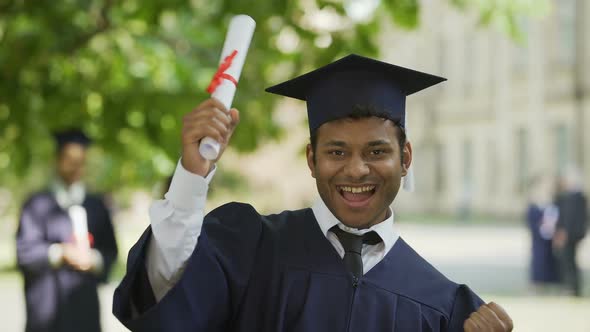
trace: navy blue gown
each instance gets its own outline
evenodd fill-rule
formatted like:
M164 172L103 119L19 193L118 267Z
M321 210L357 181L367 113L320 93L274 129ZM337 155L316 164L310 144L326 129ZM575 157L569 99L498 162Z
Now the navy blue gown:
M52 193L48 191L33 195L24 205L17 233L17 261L24 278L24 282L27 318L25 332L66 332L71 331L100 332L99 303L97 289L98 283L106 280L107 275L117 256L117 247L109 213L100 197L88 194L82 205L87 211L88 230L93 236L94 248L101 252L104 262L104 269L101 275L79 272L64 266L57 269L50 267L48 259L48 248L53 243L69 242L73 233L71 221L66 211L59 207Z
M384 259L357 281L346 269L339 255L322 233L311 209L283 212L277 215L261 216L248 204L230 203L213 211L205 218L200 238L178 283L156 305L145 271L145 253L151 234L149 227L128 255L127 274L115 292L113 310L118 319L132 331L463 331L462 327L469 314L482 305L482 300L466 286L452 283L416 253L400 238Z
M559 282L559 278L557 262L556 258L553 252L552 243L552 239L546 239L541 236L540 227L544 214L543 209L539 208L536 204L530 204L527 211L527 222L531 235L532 245L531 252L530 278L532 282L539 283L555 283Z

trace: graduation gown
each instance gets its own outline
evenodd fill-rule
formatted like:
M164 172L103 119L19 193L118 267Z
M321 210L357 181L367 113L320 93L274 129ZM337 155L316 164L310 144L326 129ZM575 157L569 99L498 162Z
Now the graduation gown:
M159 303L146 305L146 293L151 291L145 271L145 252L152 233L149 228L129 253L127 273L114 294L113 312L121 322L134 331L462 331L464 320L483 303L467 286L452 283L416 253L400 237L384 259L358 280L353 277L334 248L322 233L311 209L283 212L277 215L261 216L248 204L230 203L211 212L205 218L197 246L192 254L180 279Z
M117 256L117 247L109 213L102 200L98 196L87 195L82 205L86 209L88 230L93 236L94 248L101 252L104 262L104 269L100 275L79 272L64 266L56 269L51 267L48 260L48 249L51 244L71 241L73 234L72 223L67 212L60 208L51 192L47 191L33 195L24 205L17 233L17 256L18 266L24 277L24 282L27 318L25 332L60 332L75 331L96 332L100 331L99 301L97 291L98 282L105 281L109 271Z
M570 191L559 195L556 200L556 205L559 211L559 216L557 226L558 229L563 229L568 235L568 242L576 243L583 239L587 231L588 209L586 196L582 192L578 191Z
M542 209L535 204L530 204L528 208L526 218L531 234L531 256L530 277L532 282L549 283L556 283L560 281L559 278L557 262L556 258L553 252L552 239L546 239L542 237L540 229L544 213Z

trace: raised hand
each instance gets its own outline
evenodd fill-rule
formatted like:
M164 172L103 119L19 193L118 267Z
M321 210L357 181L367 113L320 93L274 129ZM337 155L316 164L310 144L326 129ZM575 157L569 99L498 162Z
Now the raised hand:
M206 176L212 168L214 163L221 157L235 129L239 122L239 113L237 109L232 109L228 112L222 103L214 98L210 98L203 102L195 109L184 116L183 120L182 139L183 149L182 164L185 169L191 172L202 176ZM211 161L204 159L199 152L199 143L205 137L211 137L220 143L220 151L217 160Z

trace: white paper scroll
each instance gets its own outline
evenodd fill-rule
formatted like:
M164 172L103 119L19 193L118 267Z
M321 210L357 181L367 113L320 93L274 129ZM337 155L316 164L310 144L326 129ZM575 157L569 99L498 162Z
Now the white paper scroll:
M234 78L237 83L239 79L255 28L256 23L250 16L244 15L237 15L231 19L224 44L219 63L222 64L226 58L232 54L232 52L237 51L237 53L231 62L231 65L224 73ZM229 110L232 104L236 89L236 85L230 80L224 78L211 95L217 99ZM210 137L205 137L201 142L199 148L200 153L205 159L210 160L216 159L219 153L220 147L219 143Z
M84 207L78 205L74 205L68 208L68 213L72 221L73 233L76 244L81 248L86 249L90 249L90 244L88 234L87 213Z

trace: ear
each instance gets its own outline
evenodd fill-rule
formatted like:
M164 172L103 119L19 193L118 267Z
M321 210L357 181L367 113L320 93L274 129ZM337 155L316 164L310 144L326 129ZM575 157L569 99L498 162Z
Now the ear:
M315 177L315 168L314 155L313 150L311 144L308 144L306 148L306 153L307 163L309 168L311 172L311 175L314 179Z
M403 156L402 163L402 176L406 176L410 167L412 160L412 147L410 142L408 141L407 140L402 151Z

